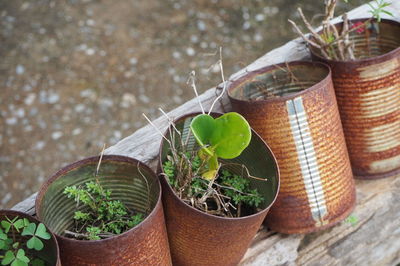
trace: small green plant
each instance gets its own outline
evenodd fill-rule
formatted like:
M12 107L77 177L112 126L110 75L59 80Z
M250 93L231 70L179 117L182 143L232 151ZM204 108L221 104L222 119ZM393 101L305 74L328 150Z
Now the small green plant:
M208 170L202 173L203 178L210 180L216 176L219 168L218 158L227 159L231 159L237 157L249 145L251 138L251 130L247 121L240 115L234 112L229 112L215 119L207 114L201 114L195 117L191 122L190 127L194 136L201 147L199 154L200 158L207 162Z
M353 215L348 216L345 220L345 222L351 224L352 226L356 226L359 220L358 217L352 214Z
M336 28L335 26L331 24L331 20L333 19L335 10L338 0L327 0L325 3L325 12L322 24L322 29L320 34L314 30L311 24L304 15L301 8L297 9L305 25L312 35L312 40L305 35L304 35L296 23L289 19L289 21L297 32L303 39L307 43L312 47L320 52L322 56L327 59L340 60L355 60L356 56L354 51L355 47L355 43L350 38L350 34L354 32L359 34L366 33L367 29L372 32L379 33L379 24L382 18L382 13L393 17L393 14L386 9L391 4L383 0L375 0L368 4L370 8L371 18L364 21L351 24L348 19L347 14L342 15L343 25L341 29ZM366 38L369 38L370 34L366 34ZM372 20L376 18L377 23ZM344 0L347 4L348 0Z
M28 219L16 217L12 218L12 219L6 216L0 221L0 253L1 265L22 266L29 265L45 265L44 261L38 258L36 258L33 251L39 251L43 250L44 246L43 240L47 240L51 238L51 236L47 231L45 226L41 223L37 224L33 222L31 223Z
M209 114L201 114L193 118L187 131L186 140L178 141L179 146L171 145L171 153L163 164L164 173L171 186L182 200L196 208L213 215L231 217L240 217L243 213L243 209L256 209L264 199L256 189L251 189L249 178L252 178L243 165L234 165L223 160L236 158L249 145L251 138L251 130L249 124L241 115L231 112L214 119ZM234 174L226 169L227 165L243 171L241 175ZM192 146L188 144L191 133L199 146ZM172 138L181 137L181 133L176 130L171 132Z
M77 239L90 240L97 240L110 237L114 235L122 233L137 225L144 219L144 215L140 213L134 213L128 210L126 206L119 200L112 199L112 191L103 188L97 179L86 183L83 187L72 186L66 187L64 191L68 198L73 198L76 203L79 210L74 213L75 226L73 231L67 230L66 235L71 236Z
M369 12L371 13L372 17L376 19L379 22L381 22L382 17L381 19L382 14L386 14L390 16L393 16L393 14L387 10L385 8L392 5L384 0L375 0L371 3L368 3L368 4L370 8Z
M214 178L210 180L200 174L200 173L209 171L206 163L200 159L198 155L194 153L187 153L183 156L182 165L186 165L190 160L192 163L189 171L185 171L186 177L183 182L185 185L180 186L176 178L182 176L182 167L180 172L172 161L172 157L168 156L168 160L164 162L163 167L166 177L171 186L184 201L193 206L207 213L219 216L236 217L240 217L242 213L242 208L255 209L265 200L256 189L251 189L249 179L239 175L233 174L229 171L220 169Z

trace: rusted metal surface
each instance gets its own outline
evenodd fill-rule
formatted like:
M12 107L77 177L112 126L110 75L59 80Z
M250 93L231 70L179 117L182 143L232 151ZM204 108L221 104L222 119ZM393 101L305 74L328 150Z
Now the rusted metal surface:
M326 228L335 224L346 217L352 210L355 203L355 187L332 83L329 68L321 63L301 62L292 62L287 65L283 64L266 67L248 74L229 85L228 93L234 110L242 114L272 149L278 161L281 175L281 186L277 201L272 207L266 219L267 225L273 230L284 233L306 233Z
M316 51L311 51L314 59L328 64L332 70L333 81L344 131L354 174L357 178L366 179L374 179L392 176L400 173L400 23L388 20L383 20L379 25L379 34L376 34L376 30L364 30L360 33L355 32L351 38L356 41L355 54L361 56L361 59L353 61L336 61L324 59L318 55ZM356 23L365 20L354 20L351 22ZM366 36L369 36L368 42Z
M274 155L266 144L253 130L250 144L239 157L228 161L246 165L251 175L267 179L267 182L254 179L250 179L252 188L256 188L265 198L260 211L248 216L237 218L231 218L219 217L204 213L184 203L174 192L163 175L160 175L163 192L163 202L173 265L237 265L247 249L263 221L270 207L275 200L279 189L279 172ZM190 121L196 114L189 114L174 121L178 130L183 130L184 124L188 125ZM169 144L163 140L160 151L159 172L161 172L161 166L169 151ZM213 113L213 117L221 115ZM166 137L170 138L167 130Z
M58 245L57 240L54 234L47 228L47 231L50 233L51 237L49 240L43 240L44 248L40 251L34 251L33 249L34 254L37 258L41 259L46 262L46 265L54 265L61 266L60 257L60 253ZM41 223L37 219L25 213L11 210L0 210L0 220L6 217L11 219L15 217L23 218L27 218L31 222L38 224Z
M60 246L62 265L171 265L171 261L161 199L161 187L158 179L154 172L146 165L134 159L128 157L104 154L98 175L99 181L105 189L111 189L113 198L121 200L128 208L146 214L149 207L151 211L142 223L131 229L119 235L105 239L89 241L72 239L62 236L64 230L69 229L73 222L73 214L75 210L75 202L62 194L65 186L80 185L94 179L93 174L96 170L99 157L93 157L76 162L60 170L41 187L36 200L36 212L39 218L55 232Z

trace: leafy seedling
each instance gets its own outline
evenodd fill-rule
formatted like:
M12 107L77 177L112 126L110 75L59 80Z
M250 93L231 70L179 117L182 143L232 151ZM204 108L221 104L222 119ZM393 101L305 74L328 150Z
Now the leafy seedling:
M29 259L25 254L25 251L22 249L18 249L17 254L14 254L11 250L7 251L1 263L2 265L21 266L27 266L30 260Z
M251 138L251 129L247 121L239 114L235 112L229 112L215 119L209 115L205 114L201 114L195 117L192 121L190 127L196 140L201 147L199 153L199 157L207 162L209 170L201 174L205 179L210 180L216 176L219 167L218 158L227 159L231 159L240 155L245 148L249 145Z
M9 232L11 228L13 228L19 233L21 229L22 229L29 224L29 220L25 219L27 218L21 219L18 218L20 217L15 217L12 219L6 217L6 220L1 221L1 224L4 229L5 229L5 233L7 233Z
M2 249L6 249L8 245L8 237L6 233L5 234L1 228L0 229L0 250Z
M30 223L23 231L21 235L24 236L32 236L26 243L28 248L30 249L34 249L38 251L42 250L44 246L43 241L42 243L41 239L47 240L51 238L50 234L47 232L45 227L43 223L39 223L37 227L35 223Z

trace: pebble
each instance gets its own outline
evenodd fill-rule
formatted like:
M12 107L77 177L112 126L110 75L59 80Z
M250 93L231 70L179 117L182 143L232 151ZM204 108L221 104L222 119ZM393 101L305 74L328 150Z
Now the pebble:
M38 150L42 150L45 146L46 145L45 141L37 141L33 148L33 149Z
M174 51L172 54L173 58L178 59L182 58L181 57L181 53L177 51Z
M191 47L188 47L186 50L187 55L192 56L196 55L195 54L195 50Z
M15 115L20 118L23 118L25 115L25 110L21 107L22 108L18 108L15 112Z
M53 132L51 136L53 140L57 140L63 136L63 133L60 131L57 131Z
M25 104L29 106L32 105L36 98L36 94L32 93L29 93L26 97L24 101Z
M94 90L92 89L87 89L83 90L80 92L80 96L83 98L90 98L88 99L94 100L96 98L96 94Z
M255 20L259 22L263 21L264 19L265 21L265 15L260 13L261 14L257 14L255 17Z
M94 55L96 51L94 51L96 50L92 48L88 48L87 50L86 48L86 54L90 56Z
M143 102L144 103L149 103L150 102L150 98L147 96L143 94L142 93L139 97L139 100Z
M90 26L94 26L95 25L95 21L92 19L88 19L86 22L87 25Z
M51 92L48 94L47 101L49 104L54 104L58 102L60 98L59 94L58 94L54 92Z
M197 23L197 26L200 31L205 31L206 29L206 24L201 20L200 19Z
M124 93L122 97L122 100L120 105L124 108L129 108L131 106L135 105L137 102L135 95L134 95L130 93Z
M1 201L2 205L5 205L6 204L11 200L12 196L10 192L7 193L3 196Z
M17 118L15 117L10 117L12 118L7 118L6 120L6 124L9 125L13 125L17 124Z
M132 65L136 65L138 63L138 59L134 57L133 57L129 59L129 63Z
M17 65L16 69L16 73L17 75L21 75L24 74L25 70L25 67L24 66L19 64L20 65Z
M74 135L74 136L78 135L82 133L82 129L80 128L76 128L72 131L72 135Z
M80 113L85 110L85 105L83 104L77 104L74 108L75 112Z

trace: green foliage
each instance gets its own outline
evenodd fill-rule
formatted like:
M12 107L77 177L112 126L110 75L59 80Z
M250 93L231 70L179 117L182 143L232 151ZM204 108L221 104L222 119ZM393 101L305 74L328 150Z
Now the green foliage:
M239 114L234 112L229 112L215 119L209 115L203 114L196 116L192 121L190 127L197 141L201 145L205 152L211 156L215 155L220 158L227 159L231 159L239 156L244 149L249 145L251 138L251 130L247 121Z
M387 7L391 5L391 3L387 2L384 0L374 0L374 2L368 4L371 10L369 10L369 11L374 18L379 22L381 22L382 17L381 17L383 13L388 15L393 16L393 14L385 9Z
M262 196L258 193L257 189L250 189L250 182L249 180L238 175L235 175L229 172L230 171L223 170L221 174L221 180L220 184L226 187L223 192L223 194L231 198L236 205L243 204L253 207L258 207L260 203L264 200Z
M195 138L201 147L199 154L202 159L208 163L208 171L201 173L203 177L209 180L215 177L219 167L218 158L227 159L231 159L239 156L244 149L249 145L251 138L251 129L247 121L239 114L235 112L229 112L215 119L209 115L205 114L200 114L193 119L190 126L192 132Z
M34 258L33 255L28 255L28 250L34 250L39 251L44 248L44 244L41 239L46 240L50 239L51 237L43 223L38 224L29 222L29 220L25 218L20 218L17 216L11 219L7 217L0 221L0 250L4 251L4 255L0 252L1 265L22 266L27 266L30 261L32 265L44 265L44 261L38 258ZM16 236L20 235L20 237Z
M74 214L75 225L74 232L78 234L72 235L78 239L97 240L111 236L116 234L120 234L126 231L140 223L144 219L143 215L139 213L135 214L131 213L121 201L112 199L112 191L103 188L99 182L89 181L83 187L71 186L65 188L64 193L69 198L73 198L80 210L76 211Z
M220 170L216 178L212 180L207 180L202 176L195 173L199 173L204 172L203 167L207 170L208 166L203 163L198 155L191 157L187 154L186 158L188 158L191 163L191 170L190 172L193 176L189 185L189 190L186 197L191 198L190 202L195 202L201 200L211 189L224 198L226 204L234 207L229 212L237 217L240 216L240 209L243 205L245 207L256 208L265 200L256 189L251 189L249 180L238 175L235 175L226 170ZM176 180L177 171L172 161L164 161L163 168L165 174L166 172L168 183L171 180ZM178 191L187 190L177 185L175 186L170 183L173 188ZM207 207L208 211L213 208ZM167 157L171 160L173 158Z
M172 187L176 188L178 185L177 179L175 177L175 172L176 168L172 160L168 160L164 162L163 169L169 183Z
M347 217L345 221L347 223L351 224L352 226L356 226L358 222L358 218L354 215L351 215Z

